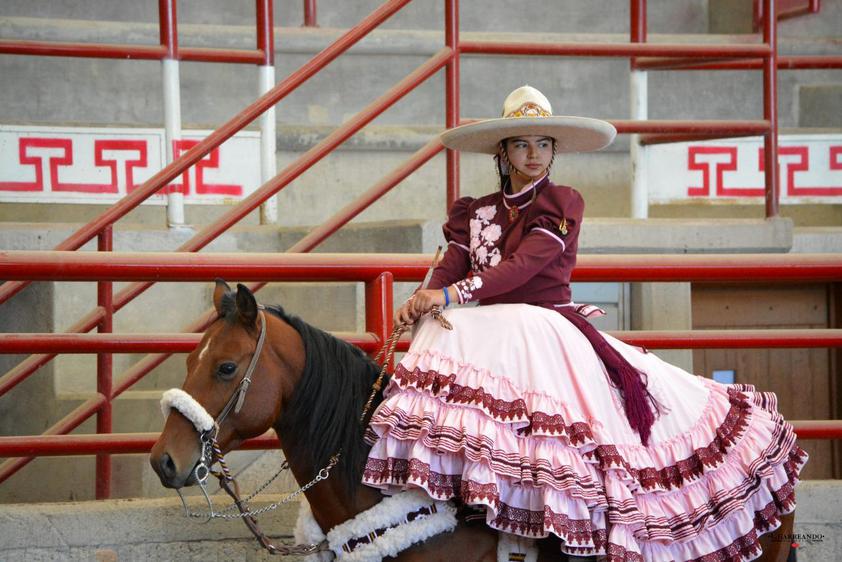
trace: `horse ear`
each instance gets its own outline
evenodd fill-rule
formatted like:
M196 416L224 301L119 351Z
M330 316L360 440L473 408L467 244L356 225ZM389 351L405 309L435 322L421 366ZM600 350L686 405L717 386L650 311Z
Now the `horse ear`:
M250 327L256 323L258 312L258 308L256 300L252 292L244 285L238 283L236 300L238 312L243 324Z
M224 316L223 301L223 296L231 291L230 286L223 280L218 277L215 281L215 288L213 296L213 304L219 316Z

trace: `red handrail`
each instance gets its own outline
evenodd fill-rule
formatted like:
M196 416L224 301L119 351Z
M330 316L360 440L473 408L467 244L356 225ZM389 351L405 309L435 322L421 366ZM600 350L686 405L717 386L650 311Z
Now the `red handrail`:
M445 126L448 130L458 125L460 121L460 91L459 87L460 77L460 56L456 56L447 65L445 76ZM459 25L458 0L445 0L445 45L457 53L463 52L459 37ZM446 203L448 209L459 196L460 188L459 177L460 161L458 152L447 148L445 165L446 173Z
M667 55L704 58L725 57L769 57L771 50L767 44L744 44L690 45L683 43L622 43L616 42L568 43L493 42L462 40L460 44L461 52L469 54L485 54L508 55L595 57L611 57L609 58Z
M116 221L250 122L315 73L411 0L390 0L304 65L299 70L153 177L145 184L59 245L56 249L77 249ZM99 428L105 428L109 421L110 401L164 360L168 355L159 354L145 358L128 370L106 398L108 405L92 409L89 404L83 404L51 427L46 432L68 432L95 412L103 412L98 417ZM71 328L87 331L150 287L151 283L136 283L117 293L107 311L102 306L90 312ZM179 57L174 0L160 0L162 56ZM53 358L55 354L31 356L0 378L0 395L30 375ZM272 41L262 34L272 31L271 4L268 0L256 0L258 7L258 53L261 63L272 58ZM97 498L106 497L110 470L106 462L98 462ZM0 304L25 287L27 283L6 282L0 288ZM2 465L0 474L4 479L32 459L18 459ZM399 85L413 84L411 80L427 78L424 74L441 57L441 53L428 65L424 65ZM106 360L98 364L100 376L110 379L110 363ZM207 50L200 50L200 54L210 60L219 55ZM196 330L202 330L209 320L207 315L197 323ZM398 93L392 101L384 104L380 111L404 95L406 91ZM361 127L367 117L373 118L378 112L374 111L358 120ZM446 56L452 58L457 54L451 50Z
M765 16L774 10L776 20L788 19L803 15L814 13L818 13L820 9L820 0L778 0L778 6L773 10L767 9L764 2L757 0L753 0L753 28L755 32L761 29L764 21L771 19Z
M321 280L375 279L376 283L369 283L366 293L372 303L379 304L368 309L368 333L359 338L363 344L377 346L388 332L391 274L384 278L384 272L395 271L397 279L419 280L424 272L429 255L389 255L377 257L321 254L311 255L212 254L207 256L177 253L154 265L154 255L114 254L116 269L93 253L71 253L51 252L53 266L63 268L61 272L40 270L28 273L62 279L125 279L129 271L143 278L153 270L141 270L138 266L157 267L154 275L171 280L195 280L196 258L204 258L199 266L215 260L214 269L232 267L231 274L236 278L261 277L249 262L265 264L261 278L272 278L281 273L295 278ZM629 280L776 281L811 280L816 282L839 281L842 277L842 255L821 255L647 256L583 256L573 278L580 281ZM783 333L754 331L674 333L617 333L632 343L670 348L689 342L689 347L752 347L766 343L790 347L837 346L841 341L840 330L813 330ZM0 252L0 275L32 265L43 268L47 262L39 252ZM47 432L53 434L69 431L102 407L107 398L98 394ZM842 432L835 421L806 422L800 435L820 438L839 438ZM19 458L0 464L0 482L28 462L29 458ZM70 257L76 266L65 269L62 259ZM117 395L129 386L123 385L112 394ZM101 269L83 273L82 268ZM234 261L241 269L234 272ZM99 337L106 341L114 336Z
M0 436L0 456L12 457L19 456L59 456L90 455L98 453L115 454L148 453L158 438L159 433L146 432L146 433L94 434L64 436L41 435L25 436ZM838 438L842 433L842 420L789 420L799 439L821 439ZM278 448L279 442L274 432L268 432L258 437L246 440L239 446L237 450L261 450Z
M303 25L306 27L317 27L317 5L316 0L303 0L303 10L304 14L303 21Z
M112 252L107 255L89 252L0 251L0 277L15 279L82 281L100 280L121 281L136 279L152 279L160 281L211 281L219 277L239 280L338 281L372 281L385 272L391 272L397 281L419 281L429 266L432 256L424 254L373 254L217 253L168 253ZM762 282L766 283L833 282L842 280L842 254L673 254L665 255L635 254L613 255L585 254L579 256L571 279L576 282L624 281L629 282Z
M700 61L695 58L669 57L653 57L649 58L636 59L636 65L639 69L662 70L761 70L763 66L763 60L716 60ZM777 62L778 70L813 69L837 69L842 68L842 57L831 55L779 55Z
M258 19L257 29L258 49L236 49L179 47L177 40L176 10L174 0L159 0L159 30L160 40L158 45L111 44L107 43L18 40L0 40L0 54L93 58L131 60L162 60L166 58L196 62L214 62L256 64L265 64L266 53L273 51L267 48L266 34L272 32L265 25L261 25L261 20L266 19L262 12L271 9L271 3L266 0L256 0Z
M842 347L842 329L740 330L728 330L664 331L608 331L610 335L626 343L653 349L738 349L761 348L817 348ZM136 333L112 334L5 333L0 341L0 353L52 353L75 354L108 353L190 353L201 339L201 333L178 333L140 334ZM379 340L370 333L334 332L334 335L360 348L367 353L374 353ZM397 351L408 350L409 339L405 337L398 345Z

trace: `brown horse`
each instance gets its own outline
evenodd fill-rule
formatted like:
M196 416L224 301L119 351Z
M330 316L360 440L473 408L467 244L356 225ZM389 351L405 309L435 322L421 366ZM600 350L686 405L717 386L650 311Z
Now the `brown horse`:
M263 317L266 324L265 345L256 364L251 383L239 413L231 412L220 426L216 439L223 452L236 448L244 440L261 434L271 427L276 431L293 475L300 484L308 482L340 451L339 461L328 479L318 483L305 492L316 522L326 531L370 508L383 498L377 490L359 484L367 453L360 416L379 372L377 366L358 349L274 308L267 308ZM219 415L236 392L254 352L260 329L259 308L252 293L241 284L235 294L222 282L217 282L213 303L220 317L208 328L200 343L187 359L188 372L183 389L203 406L208 413ZM195 426L184 415L169 415L162 433L151 452L150 461L164 486L174 488L195 484L194 468L202 453ZM403 552L396 559L404 561L447 561L451 560L492 562L496 560L496 534L483 525L469 526L460 523L455 532L441 534Z
M316 521L325 532L377 504L383 498L379 491L359 484L368 449L364 440L365 425L359 419L378 374L378 367L356 348L272 307L262 312L250 290L239 284L236 294L223 282L218 280L213 299L219 318L208 328L196 349L187 357L187 376L182 389L200 404L219 423L216 440L223 453L235 448L243 441L274 427L292 472L299 484L310 482L336 453L342 452L330 477L304 491ZM203 454L197 428L179 410L168 416L164 428L150 455L150 462L164 486L177 489L197 483L195 470ZM497 561L497 534L484 525L467 525L461 521L454 532L440 534L402 552L396 559L403 561ZM763 536L764 560L785 561L789 550L789 541L772 541ZM540 560L565 560L556 538L539 541ZM777 534L792 533L792 516L785 519ZM245 377L251 379L250 386L242 384ZM374 406L383 398L378 393ZM264 330L265 346L260 340Z

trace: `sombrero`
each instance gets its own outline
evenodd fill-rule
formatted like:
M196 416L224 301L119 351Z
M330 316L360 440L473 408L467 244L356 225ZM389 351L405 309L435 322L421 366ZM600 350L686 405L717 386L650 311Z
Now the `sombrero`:
M502 117L480 121L449 129L441 134L441 141L446 147L462 151L494 154L498 152L499 143L506 138L530 135L546 136L555 139L557 152L578 152L595 151L609 145L616 135L616 127L605 121L591 118L571 116L554 116L549 101L540 91L532 87L525 85L511 92L504 102Z

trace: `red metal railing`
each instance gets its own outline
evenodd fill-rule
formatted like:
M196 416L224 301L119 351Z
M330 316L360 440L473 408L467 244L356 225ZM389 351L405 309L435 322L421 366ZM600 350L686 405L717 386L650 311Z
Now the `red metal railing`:
M462 53L489 53L570 56L629 57L639 69L650 63L659 68L688 64L750 64L763 69L767 91L776 87L775 73L782 63L777 61L773 18L767 18L763 45L695 45L646 43L645 0L632 0L632 44L558 44L459 42L458 0L445 0L445 47L407 77L219 219L178 248L177 252L197 252L273 195L440 68L445 67L446 127L459 124L459 58ZM62 243L55 250L75 250L96 236L101 250L111 249L111 225L275 104L411 0L390 0L271 90L129 195ZM218 60L265 63L272 52L270 11L258 17L258 50L224 53L217 50L177 48L174 1L160 0L161 24L160 46L101 46L0 41L0 52L50 55L155 58L174 55L183 60ZM764 105L768 112L761 121L614 121L620 133L658 134L648 141L676 139L688 135L713 136L763 134L767 136L767 164L775 156L776 112L772 91ZM96 395L48 430L47 434L67 433L94 413L101 412L101 430L106 428L110 401L166 359L175 347L189 345L184 341L141 342L137 340L132 344L159 351L140 360L112 385L110 359L104 357L98 363L98 390ZM431 141L359 198L290 249L291 253L309 251L443 149L438 140ZM60 335L32 335L28 341L21 335L12 335L11 341L43 351L23 362L0 378L0 396L46 363L62 349L78 349L84 345L104 346L100 354L125 349L110 336ZM366 317L372 328L365 334L344 334L367 349L375 348L388 332L391 283L385 270L401 276L398 264L380 260L369 270L356 269L349 277L378 272L377 283L369 279L366 291L367 300L380 303L378 310L368 309ZM138 276L125 270L123 279L140 280L110 297L110 277L99 277L98 307L72 326L68 332L110 331L111 316L162 276ZM746 264L742 255L739 263L711 268L701 264L682 263L685 274L709 280L721 274L730 279ZM446 160L448 204L458 197L459 155L447 150ZM10 273L0 276L10 281L0 287L1 304L38 276L31 269L28 277ZM727 336L674 334L672 344L700 345L722 343ZM767 216L777 214L776 166L767 165ZM741 335L747 346L762 342L788 346L785 335L746 334ZM809 60L790 58L789 64L801 67L836 67L837 61L816 57ZM808 345L812 337L836 346L838 334L802 334L798 344ZM627 270L628 275L642 275L635 281L647 278L646 268L657 267L657 260L650 256L641 259L647 265ZM316 26L316 0L304 0L305 25ZM21 459L0 465L0 481L29 461ZM190 332L202 331L213 316L208 312L184 329ZM245 263L232 264L229 277L244 279ZM772 268L795 279L804 274L780 264ZM660 334L637 334L638 341L658 342ZM107 477L97 487L97 497L107 496ZM775 13L773 0L764 0L765 13ZM307 277L311 263L306 262L298 274ZM254 273L254 280L281 278ZM251 286L254 291L266 284L262 281ZM167 261L167 255L156 254L155 259ZM576 272L587 277L586 268ZM591 266L600 267L598 257ZM757 271L767 267L758 262ZM661 344L670 345L667 336ZM724 57L737 60L720 62Z
M371 351L377 349L391 331L393 281L419 281L424 275L431 256L400 254L371 255L185 254L166 255L126 253L103 254L66 252L0 252L0 277L37 280L112 281L155 279L163 281L208 281L221 275L239 279L283 279L303 281L362 281L366 283L366 332L361 334L337 334ZM759 255L581 256L573 281L695 281L792 283L797 282L842 282L842 255ZM816 330L720 330L685 332L614 332L623 341L655 348L842 347L842 329ZM51 352L100 353L147 351L188 352L198 343L198 334L121 335L11 334L0 343L0 353L47 350ZM148 451L154 441L155 434L60 436L55 435L0 437L0 456L131 453ZM842 420L797 420L792 422L801 438L842 438ZM270 434L245 443L245 448L267 448L278 444ZM8 461L0 466L0 479L4 479L27 458ZM96 409L108 402L108 394L98 389L87 408ZM128 387L120 384L121 391L111 391L111 401ZM403 341L398 349L406 349L407 341Z
M273 42L271 39L272 27L260 23L272 21L272 0L256 0L257 22L257 48L253 50L183 47L178 46L176 11L176 0L159 0L159 29L160 41L158 45L143 45L11 40L0 40L0 53L45 56L124 59L151 60L162 60L166 58L173 58L186 61L264 64L267 54L271 51Z
M820 9L820 0L778 0L775 12L777 20L789 19L803 15L818 13ZM753 28L755 32L761 29L767 13L771 13L761 0L753 0Z

